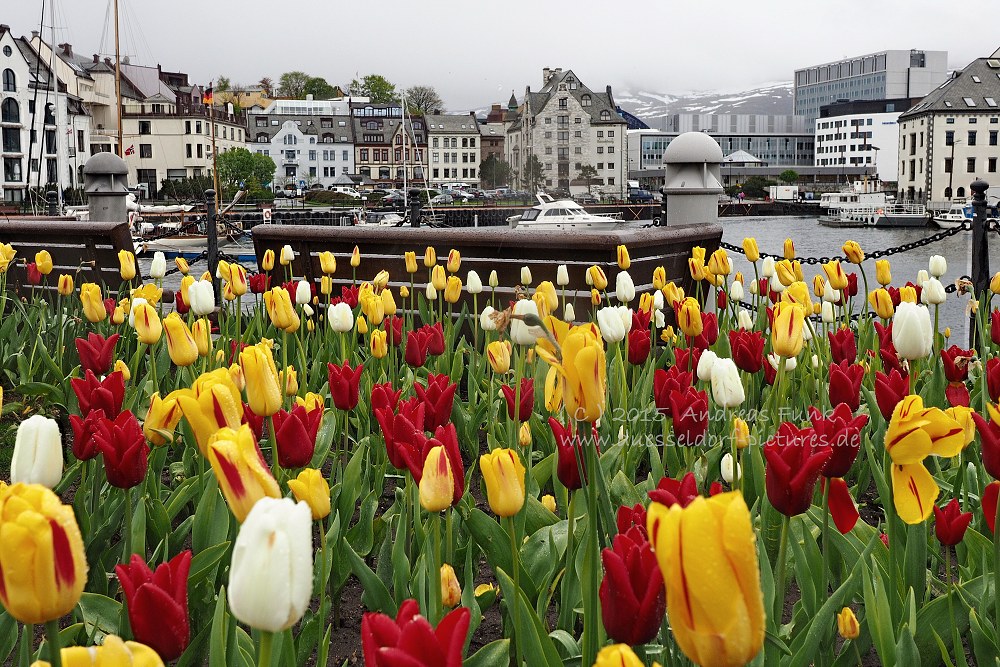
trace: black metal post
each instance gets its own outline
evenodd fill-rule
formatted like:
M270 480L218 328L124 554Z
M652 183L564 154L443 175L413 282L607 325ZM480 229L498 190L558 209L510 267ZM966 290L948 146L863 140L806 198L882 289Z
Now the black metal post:
M972 203L974 214L972 225L972 243L971 276L974 288L974 294L977 299L982 297L989 288L990 280L989 254L986 217L987 218L986 194L989 184L981 179L977 179L969 186L972 193ZM970 323L969 340L972 347L976 350L976 315L974 314Z
M220 281L217 275L219 249L218 245L216 215L216 193L214 189L207 189L205 193L207 216L206 226L207 244L207 257L208 271L212 278L216 306L221 305Z
M411 226L415 227L419 227L421 223L421 209L420 190L416 189L410 189L408 192L410 207L410 218Z
M58 214L57 205L57 200L58 196L55 191L46 191L47 211L47 216L55 216Z

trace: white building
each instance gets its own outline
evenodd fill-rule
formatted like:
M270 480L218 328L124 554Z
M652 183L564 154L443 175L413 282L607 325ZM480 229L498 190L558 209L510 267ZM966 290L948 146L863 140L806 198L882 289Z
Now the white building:
M911 106L911 99L846 102L824 106L815 122L815 167L846 166L864 167L870 170L871 175L885 182L896 182L898 173L898 119L901 113Z
M459 115L432 113L425 116L428 137L429 173L429 183L431 187L440 186L447 182L460 181L478 187L480 180L478 172L481 159L480 127L474 113Z
M508 129L505 150L518 186L523 188L531 186L524 169L533 155L542 166L541 186L569 190L572 181L584 182L580 177L582 167L590 165L597 170L597 176L588 182L595 192L621 197L627 196L627 122L618 114L610 86L603 92L595 92L583 84L571 70L543 68L543 88L534 94L527 86L524 99Z
M1000 48L990 56L974 60L898 118L898 192L900 198L938 206L952 199L963 200L970 196L969 185L974 179L996 180L1000 147L998 139L1000 132Z

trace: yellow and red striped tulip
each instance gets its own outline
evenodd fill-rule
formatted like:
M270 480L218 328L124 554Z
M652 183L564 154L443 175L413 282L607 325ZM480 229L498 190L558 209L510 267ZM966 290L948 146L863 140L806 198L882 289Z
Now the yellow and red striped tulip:
M281 492L277 483L263 462L257 449L255 439L248 425L242 425L238 430L224 428L212 436L208 444L207 455L222 491L235 518L242 523L255 503L263 497L281 498Z

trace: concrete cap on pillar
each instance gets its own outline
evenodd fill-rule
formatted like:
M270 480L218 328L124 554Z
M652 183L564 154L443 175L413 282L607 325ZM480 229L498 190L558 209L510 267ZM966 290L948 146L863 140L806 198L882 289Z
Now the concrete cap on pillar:
M118 156L109 152L102 152L96 154L88 159L83 168L86 192L90 194L127 193L127 183L128 169L126 163Z
M717 141L707 134L702 132L685 132L673 139L664 151L663 159L665 164L694 163L721 163L723 159L723 152Z
M981 179L977 179L970 184L970 189L973 194L973 199L977 201L985 201L985 194L989 187L989 184L985 181Z

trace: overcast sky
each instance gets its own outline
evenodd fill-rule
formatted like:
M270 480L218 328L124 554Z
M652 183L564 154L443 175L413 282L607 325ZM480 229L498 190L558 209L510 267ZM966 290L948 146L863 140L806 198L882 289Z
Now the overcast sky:
M371 4L330 0L287 3L261 0L120 0L122 49L135 63L188 72L195 82L205 83L223 73L235 82L252 83L267 75L276 81L282 72L298 69L343 85L359 74L380 73L399 86L434 85L451 111L481 108L507 99L513 89L520 100L526 85L538 90L543 66L571 68L592 88L678 94L693 90L741 91L765 82L791 80L793 69L884 49L948 50L952 69L993 52L1000 44L1000 3L996 0L840 0L836 3L795 0L717 0L693 3L676 0L505 0L498 2L431 0L416 3L391 0ZM44 39L51 39L49 7L55 8L56 43L70 41L78 54L113 53L113 30L107 0L49 0L46 6ZM15 35L28 35L39 26L42 0L5 0L0 22L9 24Z

